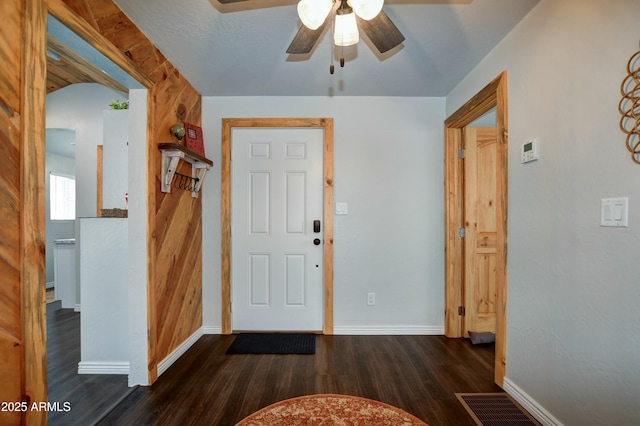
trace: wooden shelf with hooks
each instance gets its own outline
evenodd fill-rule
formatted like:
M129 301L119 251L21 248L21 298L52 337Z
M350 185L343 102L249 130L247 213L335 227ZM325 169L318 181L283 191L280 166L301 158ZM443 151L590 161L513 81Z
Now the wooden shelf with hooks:
M167 193L171 193L171 185L180 159L191 164L192 168L192 177L195 182L191 191L192 197L197 198L206 172L213 166L213 162L206 158L178 143L158 143L158 149L162 152L161 185L161 191Z

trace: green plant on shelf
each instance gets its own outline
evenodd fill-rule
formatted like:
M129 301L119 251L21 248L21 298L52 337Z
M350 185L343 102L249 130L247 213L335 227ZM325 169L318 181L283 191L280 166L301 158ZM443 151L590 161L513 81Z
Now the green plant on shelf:
M120 110L129 109L129 101L127 100L124 101L116 100L112 102L109 105L112 110Z

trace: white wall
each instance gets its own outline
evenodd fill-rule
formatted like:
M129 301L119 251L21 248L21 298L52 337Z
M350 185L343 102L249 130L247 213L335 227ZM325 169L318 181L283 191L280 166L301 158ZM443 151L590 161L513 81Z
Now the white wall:
M335 217L334 292L335 333L374 334L442 333L444 321L444 297L443 126L445 106L443 98L313 97L203 97L202 116L206 155L215 162L203 181L203 287L205 332L220 330L220 155L221 121L222 117L333 117L335 128L335 201L348 203L349 215ZM367 306L367 292L377 293L376 306Z
M97 210L97 178L96 174L97 158L97 145L102 144L103 136L103 111L109 109L109 103L118 99L123 100L128 99L128 95L124 94L94 83L71 85L47 95L46 127L51 128L68 128L76 130L76 217L95 217Z
M128 180L127 184L129 195L128 225L128 273L129 359L130 365L128 385L149 385L148 370L148 346L147 261L148 257L147 236L148 201L147 192L147 118L148 112L147 107L148 89L132 89L129 94L130 98L128 166Z
M546 423L561 423L569 425L640 424L637 402L640 394L640 283L637 261L640 250L640 166L633 163L625 146L625 136L619 129L620 84L626 75L627 60L638 50L640 3L636 0L543 0L447 98L447 116L453 112L504 69L509 72L509 220L507 356L507 379L505 385L538 408ZM599 227L600 198L629 196L629 228L617 229ZM519 162L519 146L528 137L539 137L541 160L524 165Z

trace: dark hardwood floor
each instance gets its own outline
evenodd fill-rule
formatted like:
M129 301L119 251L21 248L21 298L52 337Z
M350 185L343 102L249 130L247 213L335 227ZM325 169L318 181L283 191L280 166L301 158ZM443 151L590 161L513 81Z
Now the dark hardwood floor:
M75 312L71 309L60 309L47 313L47 349L48 371L48 402L53 403L59 403L61 411L52 411L48 413L49 425L90 425L97 421L132 390L128 386L126 375L78 375L77 371L80 358L80 313ZM64 411L65 403L69 404L70 410Z
M224 355L235 336L205 335L151 387L138 387L98 424L105 425L232 425L257 410L280 400L308 394L325 393L351 394L377 400L396 406L422 419L431 426L446 425L475 425L455 396L455 392L498 392L502 390L493 383L494 346L473 346L468 340L450 339L440 336L317 336L316 355Z

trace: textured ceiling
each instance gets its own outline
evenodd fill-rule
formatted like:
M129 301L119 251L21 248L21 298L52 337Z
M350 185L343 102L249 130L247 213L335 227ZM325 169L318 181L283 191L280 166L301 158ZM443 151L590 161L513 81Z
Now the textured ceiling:
M446 96L510 30L537 4L539 0L386 0L384 10L406 38L403 44L381 56L362 34L359 44L344 49L332 48L332 35L327 31L310 55L287 55L286 51L300 24L296 10L297 0L254 0L224 5L215 0L114 0L117 4L203 96ZM335 64L335 75L328 72L332 59ZM339 67L340 54L346 59L344 68Z

